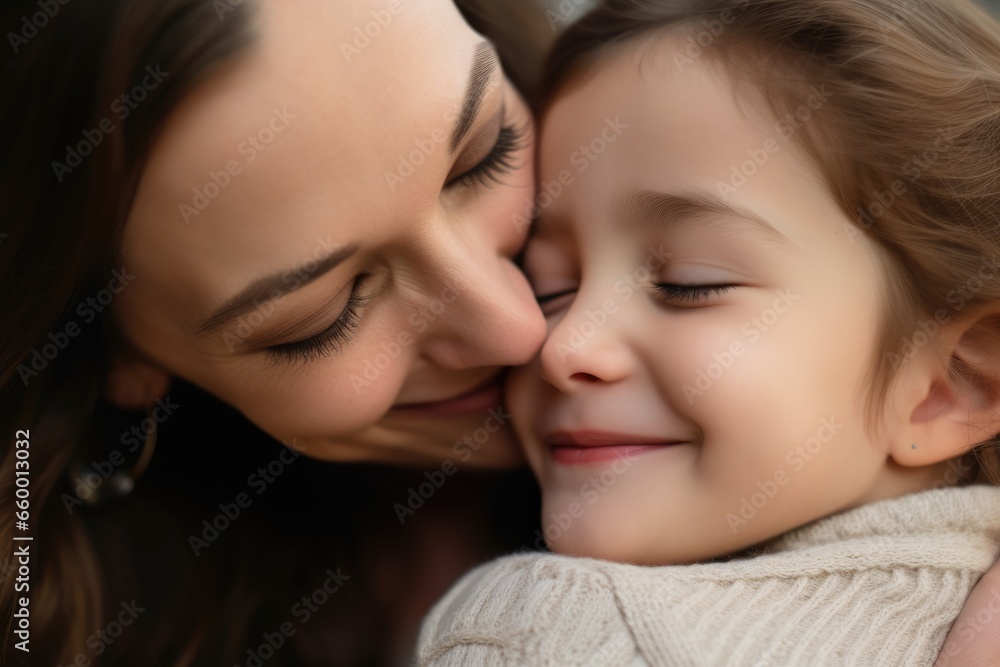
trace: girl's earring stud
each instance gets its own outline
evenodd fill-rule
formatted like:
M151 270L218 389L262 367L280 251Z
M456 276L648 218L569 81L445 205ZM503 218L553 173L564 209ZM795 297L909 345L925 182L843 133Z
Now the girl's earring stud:
M917 449L917 444L915 443L914 442L911 446L912 449Z

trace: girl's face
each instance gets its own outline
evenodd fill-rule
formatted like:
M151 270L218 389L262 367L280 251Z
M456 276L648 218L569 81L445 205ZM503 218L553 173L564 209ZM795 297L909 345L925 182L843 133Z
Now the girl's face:
M658 38L607 54L598 71L560 97L545 116L540 161L540 204L544 206L524 263L547 318L549 335L537 359L511 375L508 391L514 423L542 489L544 534L553 551L640 563L672 563L699 560L734 552L830 513L875 499L894 486L887 447L867 435L863 425L863 382L872 360L879 317L879 269L870 247L851 228L812 169L789 140L826 102L819 89L784 123L740 110L724 77L684 54L684 41Z
M468 27L449 0L338 2L277 0L258 3L260 44L227 70L197 88L169 120L147 165L126 230L126 244L136 279L115 304L117 319L133 344L163 369L192 381L239 409L267 432L324 459L440 463L442 457L477 465L510 465L520 460L497 392L499 367L528 362L543 341L544 323L527 282L512 260L522 247L527 227L522 221L533 200L532 125L526 106L504 77L493 49Z

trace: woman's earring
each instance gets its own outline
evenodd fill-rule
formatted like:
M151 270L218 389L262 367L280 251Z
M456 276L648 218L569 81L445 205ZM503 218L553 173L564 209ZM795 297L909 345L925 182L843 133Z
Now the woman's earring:
M912 449L917 449L917 444L915 443L914 442L911 446Z
M137 462L128 473L129 478L133 488L135 483L147 468L153 455L155 449L158 432L158 422L154 414L155 404L152 406L148 407L146 412L147 418L152 424L152 428L147 435L144 442L142 451Z
M141 452L135 463L130 469L116 471L94 487L90 487L83 479L82 465L77 465L70 471L71 479L75 480L78 485L83 484L88 487L87 492L78 491L77 495L88 505L97 506L112 500L120 500L127 496L134 488L137 481L149 465L154 452L158 433L157 420L153 412L156 404L146 409L146 419L152 425L145 438ZM90 475L97 476L91 471Z

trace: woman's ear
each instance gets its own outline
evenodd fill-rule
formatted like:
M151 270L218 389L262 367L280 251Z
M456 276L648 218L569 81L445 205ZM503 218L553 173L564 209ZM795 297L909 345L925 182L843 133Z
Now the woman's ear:
M902 466L927 466L960 456L1000 432L1000 312L990 312L971 319L953 321L942 326L930 342L916 349L897 378L902 414L909 414L908 424L902 424L894 435L890 444L892 458Z
M110 403L119 408L141 410L153 405L156 399L166 395L170 382L170 374L155 364L128 353L113 355L105 386L105 396Z

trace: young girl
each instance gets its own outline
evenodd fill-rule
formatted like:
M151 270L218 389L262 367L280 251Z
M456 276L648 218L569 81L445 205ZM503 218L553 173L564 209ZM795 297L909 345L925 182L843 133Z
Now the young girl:
M608 1L568 31L556 49L543 123L539 220L524 261L549 323L549 337L537 360L511 377L507 395L515 425L543 491L543 530L550 553L519 554L482 566L459 582L426 619L417 655L421 665L932 665L966 597L1000 552L1000 460L994 434L1000 431L1000 199L1000 111L1000 25L962 0L763 0L623 2Z

